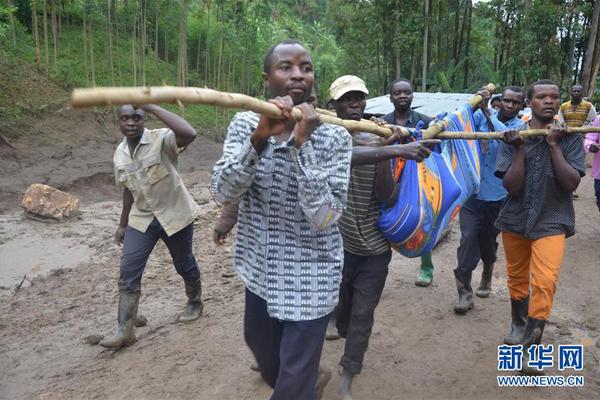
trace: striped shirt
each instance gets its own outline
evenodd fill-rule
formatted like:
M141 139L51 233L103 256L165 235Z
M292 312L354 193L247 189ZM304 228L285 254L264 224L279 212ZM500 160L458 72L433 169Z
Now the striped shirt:
M375 181L378 164L369 164L351 167L347 206L339 222L343 240L344 250L356 255L367 256L382 254L390 249L388 241L382 236L377 224L380 213L380 204L375 195ZM363 133L360 140L353 135L353 146L369 146L373 147L381 145L381 139L377 136Z
M245 285L249 290L266 301L268 314L273 318L292 321L313 320L330 313L337 303L343 258L342 240L337 223L345 207L351 159L351 137L344 128L324 123L315 129L310 139L297 150L293 136L285 143L277 143L271 136L260 156L249 141L259 121L259 114L244 111L235 115L229 127L222 156L213 169L211 189L218 202L240 203L234 265Z
M596 119L596 111L592 103L582 100L579 104L575 106L572 105L571 101L567 101L560 106L559 114L559 120L565 122L568 127L580 127L589 125Z

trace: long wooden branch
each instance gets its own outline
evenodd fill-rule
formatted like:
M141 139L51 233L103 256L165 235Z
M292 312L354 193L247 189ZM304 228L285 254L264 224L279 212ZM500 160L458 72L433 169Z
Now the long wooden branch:
M443 132L437 135L436 138L443 139L465 139L488 140L502 139L504 136L504 132L465 132L459 131L451 132ZM527 138L539 136L547 136L549 132L549 129L532 129L520 132L520 137ZM591 127L587 127L571 128L572 127L567 128L567 134L583 134L593 132L600 132L600 127Z
M71 105L76 108L130 104L167 103L182 105L187 104L201 104L231 108L250 110L272 118L284 118L279 108L273 104L245 95L237 93L227 93L205 88L161 86L161 87L90 88L73 90L71 98ZM373 122L363 119L359 121L351 120L344 120L335 116L335 114L325 110L318 109L320 121L345 127L348 131L359 131L368 132L388 138L393 132L389 125L385 126L380 126ZM423 138L458 139L469 139L486 140L502 138L502 132L442 132L445 126L440 122L434 122L429 128L422 131ZM570 133L600 132L600 128L568 128ZM530 130L521 134L525 137L546 135L548 130L540 130ZM302 112L297 108L292 108L292 116L297 120L302 119ZM476 94L468 103L472 106L477 105L483 98ZM409 136L413 130L399 127L403 136ZM491 92L495 91L495 86L491 83L486 88Z

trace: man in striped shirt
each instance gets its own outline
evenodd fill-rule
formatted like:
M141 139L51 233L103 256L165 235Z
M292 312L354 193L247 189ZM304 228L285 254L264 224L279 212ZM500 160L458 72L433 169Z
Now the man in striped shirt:
M397 188L391 168L390 159L397 157L420 161L432 152L425 144L439 142L435 140L416 142L404 145L388 145L398 139L397 134L386 140L369 133L353 132L352 137L353 150L347 206L339 222L343 239L344 255L344 264L339 303L334 312L337 330L340 336L346 338L344 353L340 362L343 370L340 394L345 399L351 397L351 386L354 375L360 373L374 321L374 312L383 290L392 253L388 242L381 234L377 226L381 203L393 205L397 196ZM359 120L363 117L368 91L363 81L356 76L346 75L333 82L330 88L330 94L338 117L344 119Z
M328 124L320 124L315 109L308 102L314 81L312 59L305 48L297 41L283 41L272 47L265 57L263 78L273 104L282 110L285 119L273 119L251 112L243 112L235 115L229 127L221 159L215 164L212 180L212 191L218 201L225 203L239 203L239 216L234 265L246 287L244 326L245 339L256 359L263 380L274 389L271 399L315 399L318 395L316 386L322 347L330 314L337 303L343 258L342 241L337 222L345 207L351 156L351 137L344 128ZM301 110L303 117L298 123L290 116L293 105Z

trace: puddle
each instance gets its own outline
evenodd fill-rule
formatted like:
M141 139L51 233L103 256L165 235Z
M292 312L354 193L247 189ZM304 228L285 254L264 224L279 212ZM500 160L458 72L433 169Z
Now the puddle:
M60 223L47 223L35 221L25 218L21 213L0 216L0 290L12 289L19 284L26 274L28 279L46 274L53 270L64 268L72 268L85 261L89 261L93 251L88 245L82 243L81 227L84 222L79 220Z

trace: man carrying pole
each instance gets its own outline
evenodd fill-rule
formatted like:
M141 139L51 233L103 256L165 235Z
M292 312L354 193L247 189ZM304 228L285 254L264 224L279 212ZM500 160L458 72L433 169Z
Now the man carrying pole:
M454 271L459 298L453 310L458 314L464 314L474 307L473 292L471 285L471 276L479 261L483 261L483 268L479 287L475 293L478 297L485 298L491 294L491 282L498 244L496 240L499 231L494 225L507 193L502 184L501 180L494 175L498 149L501 142L498 140L480 141L482 152L480 168L480 184L478 193L470 197L461 208L459 215L461 236L457 254L458 266ZM517 116L523 105L524 99L524 91L520 87L512 86L505 88L500 98L501 102L499 111L490 111L487 106L490 94L487 90L483 89L478 92L483 98L479 105L480 109L474 113L475 129L482 132L503 131L507 128L519 128L522 124Z
M540 344L545 325L552 307L560 266L563 259L566 239L574 234L575 216L571 193L576 189L585 173L583 139L581 135L568 135L564 126L552 121L560 106L560 94L558 86L552 80L538 80L529 87L527 94L532 111L531 120L521 128L521 132L551 125L549 133L546 137L535 137L524 140L516 130L505 131L505 140L499 150L495 174L503 180L503 184L508 192L507 200L499 215L496 226L501 230L507 265L508 285L511 300L512 314L511 333L503 340L507 344L521 344L525 346Z
M315 399L329 379L324 372L318 389L319 364L327 323L337 301L343 261L342 241L337 222L345 207L351 155L351 137L344 128L328 124L321 124L312 105L307 104L314 83L313 62L306 49L298 41L283 41L272 47L265 57L263 77L271 100L284 114L284 119L271 118L251 112L237 113L229 127L222 158L215 164L212 181L212 190L218 202L240 203L234 265L246 287L244 334L246 342L255 356L262 378L274 389L271 399ZM296 122L290 115L293 106L301 110L302 118Z
M392 207L398 194L390 159L398 157L405 159L421 161L432 152L426 145L438 144L439 140L428 140L397 145L387 145L399 139L397 135L384 139L370 133L352 132L353 153L347 206L339 222L343 239L344 255L344 262L339 302L334 312L336 328L340 336L346 339L343 356L339 362L343 369L340 393L343 399L351 399L351 387L354 376L360 373L374 322L374 313L384 288L392 253L388 242L382 235L377 225L382 203ZM358 121L363 117L368 91L363 81L356 76L348 75L339 78L331 84L330 93L336 113L339 118Z

